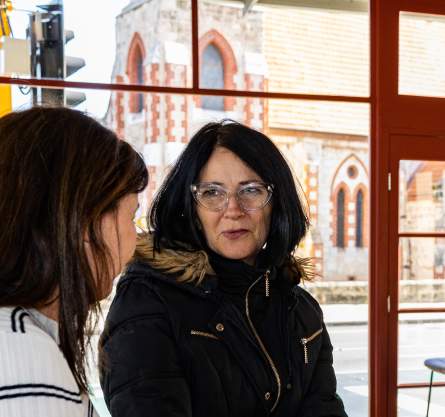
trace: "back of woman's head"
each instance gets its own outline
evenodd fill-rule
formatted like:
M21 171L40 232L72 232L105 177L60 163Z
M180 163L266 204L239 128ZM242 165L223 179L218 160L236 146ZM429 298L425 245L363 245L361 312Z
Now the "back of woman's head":
M286 260L305 234L309 225L307 214L289 166L276 145L265 134L230 120L206 124L192 137L189 143L174 165L155 198L149 214L151 227L153 228L156 248L162 245L174 248L182 245L194 249L206 249L206 243L197 221L197 213L193 197L189 187L198 180L201 170L209 159L215 147L222 146L235 154L260 176L263 181L274 185L272 200L272 219L266 248L263 254L263 259L273 265L280 265Z
M63 108L36 108L12 113L0 119L0 216L1 220L0 245L0 306L38 307L59 298L59 325L61 346L80 386L86 388L83 367L85 339L84 328L90 310L97 307L98 300L103 296L101 284L110 272L110 253L101 233L101 219L103 215L114 211L123 197L131 193L137 193L144 189L148 180L147 170L141 157L125 142L118 139L115 134L81 112ZM89 242L91 254L86 254L85 239Z

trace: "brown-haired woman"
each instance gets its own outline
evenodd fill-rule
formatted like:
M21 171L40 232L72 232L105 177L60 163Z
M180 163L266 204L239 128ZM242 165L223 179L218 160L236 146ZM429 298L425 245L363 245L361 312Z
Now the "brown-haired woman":
M81 112L62 108L35 108L12 113L0 119L0 416L90 416L94 413L87 398L86 363L86 348L89 344L93 320L99 308L98 302L111 292L113 278L120 273L134 252L136 236L133 219L138 206L137 194L147 186L148 176L144 161L127 143L118 139L115 134Z

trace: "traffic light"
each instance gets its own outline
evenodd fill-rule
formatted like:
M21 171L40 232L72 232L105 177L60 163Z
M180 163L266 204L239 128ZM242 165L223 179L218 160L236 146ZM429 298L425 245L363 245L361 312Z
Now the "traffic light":
M83 58L70 56L65 55L65 78L70 76L85 66L85 61ZM85 93L77 91L65 90L65 104L70 107L75 107L86 100ZM74 38L74 32L70 30L65 30L65 45Z
M64 30L63 0L56 0L49 4L37 6L44 12L36 12L31 14L28 35L30 39L31 49L31 75L40 78L49 78L64 79L77 71L85 65L85 61L81 58L69 57L65 57L65 43L74 38L74 32ZM86 98L84 93L65 91L62 89L52 89L51 88L33 88L33 104L48 104L62 106L66 105L71 106L76 106L84 101Z

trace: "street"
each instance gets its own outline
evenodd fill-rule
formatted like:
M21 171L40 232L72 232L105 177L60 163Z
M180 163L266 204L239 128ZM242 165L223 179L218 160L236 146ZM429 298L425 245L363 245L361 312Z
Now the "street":
M338 383L338 392L344 401L349 417L366 417L368 413L368 329L367 325L355 325L337 326L329 326L329 332L334 348L334 364L336 371ZM429 382L430 373L423 363L425 359L430 357L445 356L445 323L438 322L436 323L410 323L401 325L399 345L399 383L418 382ZM404 389L399 391L398 400L398 417L417 417L426 415L428 388L420 389ZM430 408L430 417L445 417L445 388L437 387L432 390L432 404ZM436 373L433 381L445 381L445 376Z

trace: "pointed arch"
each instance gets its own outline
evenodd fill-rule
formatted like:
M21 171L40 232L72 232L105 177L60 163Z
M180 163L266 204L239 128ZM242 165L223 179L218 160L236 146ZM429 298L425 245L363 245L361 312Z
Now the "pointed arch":
M337 167L334 172L331 185L331 198L332 206L331 219L332 241L333 246L341 247L348 247L349 242L354 246L359 248L368 246L368 183L369 179L368 175L368 171L362 160L356 154L352 153L344 158ZM338 193L341 188L345 191L345 197L344 214L339 205ZM344 246L342 244L342 230L344 231ZM344 219L344 230L339 223Z
M345 248L345 218L346 214L345 201L345 191L342 186L337 193L336 200L336 246L341 248Z
M348 220L349 214L349 205L351 197L349 188L346 183L339 183L331 196L332 205L333 209L331 213L332 215L331 221L332 233L332 243L334 247L343 248L347 248L349 241L349 224Z
M135 32L131 41L127 57L127 72L128 79L131 84L145 84L145 59L146 55L143 41L138 32ZM130 96L130 101L129 105L131 113L139 113L143 111L144 107L144 93L132 93Z
M211 45L221 56L223 67L223 89L235 89L234 77L238 70L235 55L232 48L227 40L216 30L212 29L203 35L199 41L199 47L200 65L202 68L203 59L203 55L208 46ZM235 99L232 97L224 97L224 110L227 111L233 110ZM198 107L202 107L202 99L198 96L196 103ZM201 73L201 79L204 79L203 75ZM205 87L202 84L201 82L201 87Z
M369 211L368 190L365 184L361 183L355 189L353 195L353 199L355 207L355 246L359 248L363 248L368 246L369 236Z
M355 215L356 219L355 224L356 231L355 235L355 247L363 247L363 229L364 223L363 225L364 219L364 198L363 191L359 190L356 196L355 203Z
M200 63L200 83L202 88L213 88L224 89L224 64L222 56L219 49L212 43L209 43L203 51ZM201 99L201 108L206 109L224 111L224 97L218 96L203 96Z
M352 163L356 164L359 169L359 170L363 170L364 175L365 174L366 178L369 178L369 175L368 170L366 166L363 162L355 153L351 153L342 160L337 167L335 171L333 176L333 180L331 186L331 194L333 193L334 189L336 186L336 179L340 176L340 172L350 163Z

